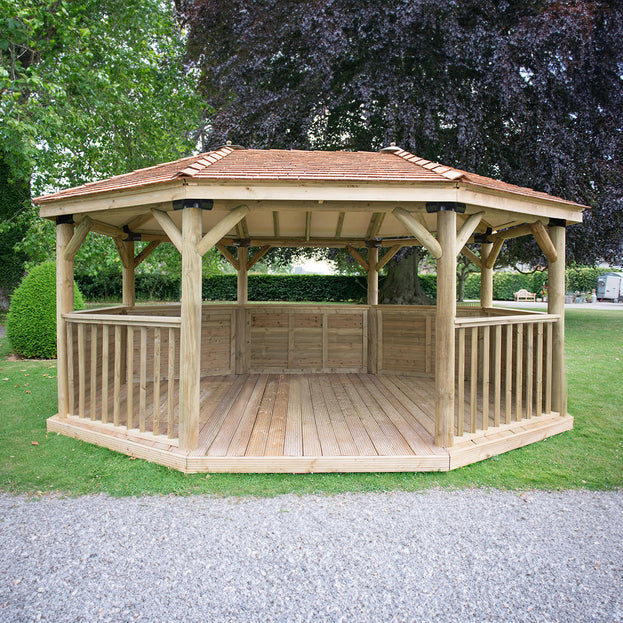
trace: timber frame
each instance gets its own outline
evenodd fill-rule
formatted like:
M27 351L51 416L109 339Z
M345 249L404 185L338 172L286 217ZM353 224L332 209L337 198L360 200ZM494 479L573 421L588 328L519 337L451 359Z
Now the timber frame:
M48 420L48 429L186 471L408 471L453 469L572 428L573 418L567 413L564 362L565 226L581 221L584 206L423 160L394 146L377 152L302 152L247 150L227 145L213 152L38 198L41 215L57 222L58 413ZM367 305L270 305L248 302L247 273L272 247L344 247L367 272ZM533 235L548 261L549 283L548 310L543 314L493 308L493 267L506 239ZM73 312L73 259L90 232L113 237L122 264L123 298L121 307ZM378 274L401 248L416 245L425 247L437 261L437 305L433 307L379 305ZM173 244L182 256L181 299L178 305L136 306L134 284L136 267L160 244ZM201 257L214 246L238 273L237 302L226 304L201 304ZM481 269L481 298L479 306L456 308L456 257L461 252ZM480 244L480 255L468 245Z

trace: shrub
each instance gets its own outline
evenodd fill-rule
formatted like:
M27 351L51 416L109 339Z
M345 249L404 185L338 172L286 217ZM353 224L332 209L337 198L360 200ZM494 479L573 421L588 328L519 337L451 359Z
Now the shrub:
M13 295L7 320L7 335L15 351L22 356L30 358L56 358L56 267L54 262L47 262L32 269L22 282ZM81 310L84 306L82 295L74 282L74 307Z

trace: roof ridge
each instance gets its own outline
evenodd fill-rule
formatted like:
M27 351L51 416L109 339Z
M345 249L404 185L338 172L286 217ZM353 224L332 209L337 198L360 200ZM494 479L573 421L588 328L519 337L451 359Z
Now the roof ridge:
M400 148L393 152L396 156L400 157L407 161L432 171L450 180L455 180L465 176L465 172L437 163L421 158L403 149Z
M227 146L222 147L213 151L198 155L197 160L176 174L175 177L193 177L215 162L221 160L234 151L234 148Z

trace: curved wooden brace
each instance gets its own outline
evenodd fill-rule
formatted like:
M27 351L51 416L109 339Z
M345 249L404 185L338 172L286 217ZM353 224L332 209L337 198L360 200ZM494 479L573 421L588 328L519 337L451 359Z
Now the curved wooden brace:
M436 259L442 258L442 249L439 243L434 237L413 215L403 208L397 207L393 209L392 213L419 241Z

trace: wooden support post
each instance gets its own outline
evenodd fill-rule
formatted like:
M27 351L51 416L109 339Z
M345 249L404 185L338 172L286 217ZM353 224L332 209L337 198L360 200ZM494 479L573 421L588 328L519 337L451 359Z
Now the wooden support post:
M64 219L58 219L56 227L56 266L57 352L58 410L60 417L66 417L69 413L68 358L67 335L67 324L61 315L73 311L74 296L73 287L74 276L73 259L64 259L65 252L72 238L74 231L73 223Z
M240 241L237 251L238 255L237 259L239 266L237 274L237 300L238 306L236 310L236 326L235 330L236 374L241 374L245 372L245 354L247 334L246 328L246 315L245 306L248 302L248 241Z
M379 250L378 245L373 241L367 245L368 247L368 273L367 278L368 300L368 305L378 305L378 269L377 269Z
M437 261L437 273L438 277L437 288L436 321L436 406L435 443L440 446L449 447L453 445L455 382L455 328L456 306L456 213L452 211L438 211L437 216L437 225L438 239L442 252Z
M123 241L122 244L124 249L125 259L122 258L122 305L129 307L135 307L135 268L134 263L135 243L132 241Z
M199 208L190 207L183 210L182 219L182 256L181 333L179 411L179 447L183 450L192 450L197 447L198 439L200 399L201 312L201 292L202 260L197 248L198 244L201 239L201 212Z
M481 308L493 307L493 268L487 265L487 260L493 248L493 244L489 243L481 243L481 281L480 298Z
M369 373L374 374L378 373L378 352L377 348L378 338L378 322L376 305L378 305L378 260L380 243L374 240L367 243L368 251L368 275L367 279L368 299L369 310L368 311L368 341L367 369Z
M564 306L565 292L565 225L555 224L550 224L549 234L557 254L556 261L548 263L548 313L559 315L559 320L553 326L552 361L552 410L558 412L562 415L567 415L567 400L565 370L564 343L565 327L565 310Z

